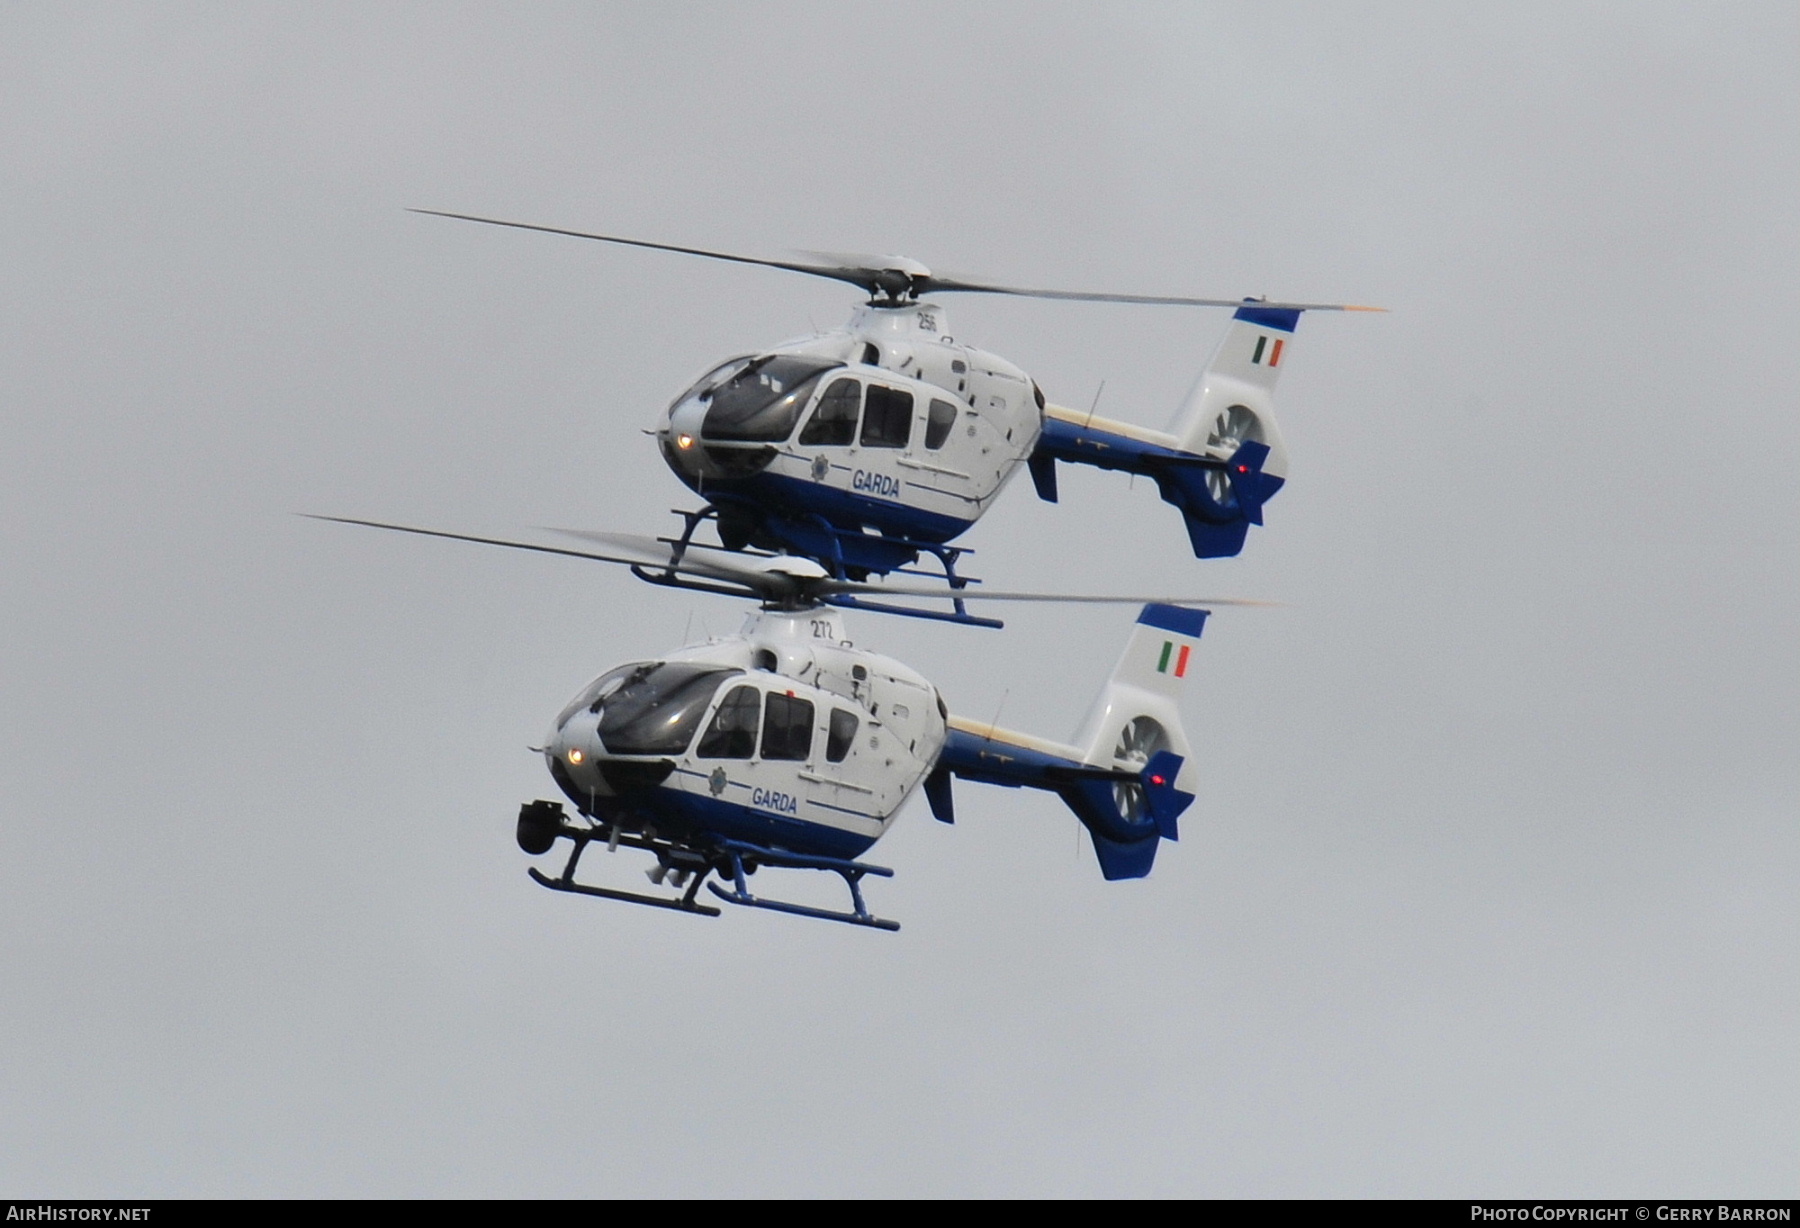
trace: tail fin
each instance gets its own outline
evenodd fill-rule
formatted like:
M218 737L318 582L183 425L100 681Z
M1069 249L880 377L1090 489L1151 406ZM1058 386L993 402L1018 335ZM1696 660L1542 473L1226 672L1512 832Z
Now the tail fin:
M1300 312L1241 307L1169 427L1179 452L1226 464L1224 469L1191 467L1173 473L1174 481L1159 483L1164 498L1181 509L1196 557L1220 557L1239 553L1249 526L1262 523L1262 506L1286 481L1288 456L1274 413L1273 391L1284 363L1290 355Z
M1263 309L1248 304L1236 310L1232 322L1168 428L1180 450L1201 455L1218 446L1218 425L1234 408L1244 412L1237 417L1246 427L1246 433L1228 432L1231 438L1252 439L1269 447L1272 459L1279 463L1263 467L1284 477L1286 455L1273 414L1273 391L1283 366L1291 356L1300 311Z
M1088 829L1105 878L1112 880L1148 875L1160 841L1178 838L1177 819L1193 799L1197 781L1177 699L1208 612L1165 605L1144 606L1120 659L1086 715L1073 745L1064 745L951 717L948 741L926 788L934 814L943 821L953 821L950 775L1010 787L1031 787L1056 792Z
M1248 303L1237 309L1226 332L1165 433L1048 406L1039 443L1029 462L1040 497L1056 501L1054 462L1060 460L1152 476L1163 499L1181 510L1196 557L1223 557L1240 553L1250 524L1262 524L1262 506L1285 483L1288 457L1273 411L1273 388L1290 353L1301 311L1263 308Z

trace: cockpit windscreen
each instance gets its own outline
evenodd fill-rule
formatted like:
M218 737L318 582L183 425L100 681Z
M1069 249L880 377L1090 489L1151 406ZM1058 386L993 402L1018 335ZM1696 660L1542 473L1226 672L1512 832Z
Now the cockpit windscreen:
M619 687L627 677L648 667L643 663L632 663L614 669L596 679L581 691L558 715L555 721L555 729L560 731L575 714L583 710L598 711L602 701Z
M701 396L711 402L701 429L706 440L780 442L790 436L820 374L842 364L797 356L775 355L754 360Z
M612 754L654 755L682 753L692 739L715 692L726 678L742 672L734 668L681 662L653 662L625 668L604 677L594 688L598 693L591 706L600 712L598 731L605 749ZM617 674L624 675L611 689L603 686Z

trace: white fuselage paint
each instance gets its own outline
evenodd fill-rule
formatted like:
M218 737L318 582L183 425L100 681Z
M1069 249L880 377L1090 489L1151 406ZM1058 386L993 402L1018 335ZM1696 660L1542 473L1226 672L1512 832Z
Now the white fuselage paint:
M659 787L742 806L758 814L831 828L871 841L879 837L934 763L946 736L945 718L937 690L918 673L893 659L855 647L845 635L840 614L827 608L795 612L761 611L750 614L740 634L669 653L660 660L727 667L739 671L720 684L682 753L662 756L609 756L614 761L671 759L676 767ZM813 704L811 747L804 759L765 759L760 739L750 755L739 758L704 757L697 753L726 696L745 684ZM577 791L599 799L614 796L600 769L609 757L597 731L598 716L580 710L549 734L543 753L575 784ZM828 757L834 710L855 717L856 729L840 761Z
M845 328L783 343L763 352L842 362L844 366L823 378L786 439L772 445L776 453L764 472L963 521L979 518L1035 447L1043 423L1033 383L1026 373L1002 357L957 343L947 332L944 311L936 305L860 306ZM911 395L913 422L904 447L864 445L861 432L847 446L799 443L829 384L848 375L864 384ZM668 462L686 479L718 479L729 474L707 455L702 425L705 410L690 395L663 412L656 429ZM933 403L939 404L939 430L932 431ZM945 433L941 419L951 409L955 413ZM692 441L685 449L674 445L683 437Z

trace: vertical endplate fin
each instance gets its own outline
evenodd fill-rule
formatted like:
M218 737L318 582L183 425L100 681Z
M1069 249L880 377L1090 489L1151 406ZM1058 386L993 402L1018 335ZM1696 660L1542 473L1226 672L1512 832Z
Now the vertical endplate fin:
M1144 789L1147 807L1162 839L1178 840L1177 820L1193 801L1195 795L1177 789L1176 784L1184 759L1173 751L1164 750L1151 757L1143 771Z

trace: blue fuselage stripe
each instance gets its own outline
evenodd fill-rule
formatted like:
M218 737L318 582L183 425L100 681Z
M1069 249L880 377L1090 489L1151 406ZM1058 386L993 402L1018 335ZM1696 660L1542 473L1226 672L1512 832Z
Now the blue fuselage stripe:
M824 809L865 819L879 821L877 816L863 812L810 799L807 799L807 804Z
M635 801L634 809L651 812L653 823L686 825L700 833L775 847L818 856L855 858L874 844L875 837L805 820L776 815L744 805L662 787ZM598 802L603 808L609 799L602 799Z
M860 532L863 525L871 525L885 533L918 541L940 543L952 540L970 527L974 520L945 515L803 479L766 472L740 479L709 479L706 483L707 494L722 493L761 503L781 514L801 519L820 515L842 531Z

